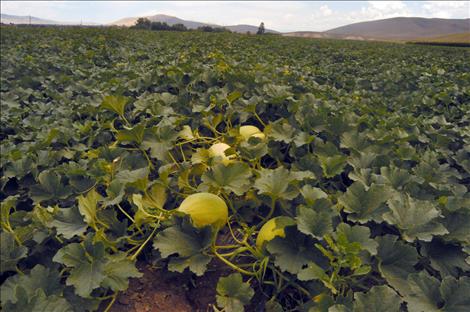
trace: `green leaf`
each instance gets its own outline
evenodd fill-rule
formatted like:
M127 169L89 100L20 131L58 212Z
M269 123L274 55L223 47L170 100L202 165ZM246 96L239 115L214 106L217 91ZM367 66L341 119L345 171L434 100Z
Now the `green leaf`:
M35 265L28 274L10 276L1 286L0 291L2 304L9 302L13 303L13 304L18 302L17 293L17 288L21 287L26 297L33 297L37 289L40 289L48 296L61 294L62 288L60 281L59 272L53 268L47 268L41 265Z
M334 286L329 282L330 278L322 268L313 262L309 262L307 266L305 268L301 269L297 275L298 279L302 281L320 280L321 281L325 283L327 283L326 287L329 287Z
M310 206L314 204L317 199L328 198L328 196L324 191L319 188L312 187L311 185L304 185L300 191L306 203Z
M402 242L397 240L398 237L390 235L375 238L379 244L377 252L377 256L379 260L379 271L385 278L390 285L404 293L409 292L407 279L410 274L416 272L414 268L418 261L418 254L415 248Z
M8 303L2 307L7 311L12 312L22 312L26 311L39 312L72 312L73 310L69 303L65 299L58 296L46 296L42 289L36 289L34 294L30 296L21 286L18 286L16 290L16 296L18 300L17 304L12 304Z
M279 167L275 169L261 169L259 177L255 180L254 187L259 191L258 194L264 194L276 199L283 199L290 200L294 198L298 195L298 189L294 186L294 182L302 180L309 177L305 175L298 175L290 171L283 167Z
M230 163L226 166L220 162L214 166L208 171L203 174L201 178L203 182L203 186L217 190L222 189L228 193L232 192L239 196L243 195L250 187L251 182L250 179L252 175L250 168L247 164L240 162L233 162L235 163Z
M296 216L298 230L303 233L311 236L315 238L321 239L325 234L329 234L333 232L332 219L336 214L332 209L332 205L328 200L324 199L320 199L316 201L316 206L320 206L322 202L325 202L326 209L316 209L315 205L311 208L303 206L299 206L297 217Z
M108 287L115 291L125 291L128 287L129 282L128 281L129 277L137 278L142 277L142 273L137 270L133 261L129 260L125 253L120 253L108 257L107 261L103 268L104 273L106 277L104 279L101 285L104 287Z
M309 237L298 232L295 227L291 226L285 228L285 238L277 237L267 243L266 248L275 258L274 262L282 271L286 271L293 274L298 274L302 267L312 261L316 263L321 263L324 259L314 247L314 242Z
M78 201L78 208L80 213L84 218L85 222L89 225L94 228L96 228L98 203L103 198L94 190L92 190L85 195L86 196L81 195L77 197Z
M139 181L139 180L143 180L147 179L149 172L149 168L147 167L137 169L133 170L129 170L125 169L120 171L116 173L115 178L115 180L119 181L120 183L125 184L135 183Z
M435 269L440 271L441 276L445 276L450 275L458 278L460 271L466 271L470 270L470 265L466 261L467 254L462 251L462 247L458 245L453 244L449 244L437 239L435 239L429 243L424 243L421 249L421 253L430 260L431 266Z
M154 127L147 131L146 131L142 145L145 149L150 149L151 156L159 160L164 161L170 159L168 154L174 147L174 143L178 138L179 133L175 130L173 126L165 125L161 125L163 126Z
M144 138L145 126L144 124L139 124L135 126L131 128L132 127L124 127L124 129L118 131L117 134L117 140L120 142L134 142L138 144L141 144Z
M331 178L339 174L343 171L344 166L346 165L346 161L347 157L343 155L328 156L318 155L317 158L318 156L323 173L326 178Z
M223 309L228 312L244 312L244 306L248 304L255 293L248 283L243 283L242 277L240 273L233 273L226 277L222 277L218 280L216 291L217 289L217 305Z
M68 197L72 193L70 186L65 186L61 183L61 179L60 175L55 172L47 170L40 173L38 177L39 184L31 186L31 198L36 202L53 199L63 199Z
M238 150L240 153L241 157L246 158L251 160L258 159L259 159L268 153L268 147L265 141L259 138L254 137L250 137L247 141L244 141L239 145Z
M228 94L226 98L228 103L231 105L238 99L244 95L239 91L234 91L229 94Z
M391 211L383 215L384 220L390 224L397 226L400 230L405 240L412 243L416 238L424 241L431 241L433 236L442 235L449 233L443 225L436 220L440 216L440 212L435 208L431 202L414 200L407 194L398 194L387 202Z
M399 312L400 310L401 298L389 287L384 285L382 286L376 286L372 288L366 293L355 293L354 311L383 312Z
M265 127L264 131L267 135L267 136L272 138L276 141L284 142L284 143L288 144L294 141L295 134L295 130L286 120L280 119L270 124Z
M376 255L377 251L378 243L370 238L371 233L368 227L356 225L357 226L351 226L345 223L340 223L336 229L336 235L342 235L351 243L359 243L362 249L366 250L372 255Z
M104 245L101 241L94 245L92 245L90 241L86 241L84 246L78 243L72 243L67 245L59 250L54 257L53 261L60 263L70 268L70 274L67 278L66 283L69 286L74 286L77 294L83 297L88 297L94 289L98 288L105 278L104 270L105 260L105 254Z
M192 226L187 217L182 220L178 220L177 224L158 233L154 240L153 247L161 253L162 257L167 258L173 255L178 255L170 259L169 269L173 271L182 272L187 268L199 276L203 276L207 265L212 259L203 252L211 245L212 232L210 227L206 227L201 229L197 229Z
M470 278L466 276L462 276L457 280L451 277L444 278L441 284L440 289L443 300L444 299L445 303L441 310L444 312L465 312L469 311L470 307L470 296L468 295L470 292Z
M400 191L412 180L412 175L406 170L391 166L392 167L380 167L380 175L375 175L377 184L387 184L392 186L396 190Z
M28 248L24 246L20 246L15 240L14 236L10 233L4 231L0 233L0 243L1 241L0 250L0 257L1 261L0 270L0 274L8 271L16 271L18 261L26 257L28 252Z
M74 206L69 208L60 208L57 214L53 218L49 225L56 228L57 234L62 235L65 239L70 239L76 235L81 235L85 232L87 228L87 224L83 222L83 218L79 211L78 206Z
M128 101L127 97L121 96L115 96L109 95L111 96L105 96L101 104L101 107L109 110L116 113L121 116L123 116L124 115L125 107Z
M407 280L409 287L409 291L403 292L402 295L407 303L408 311L413 312L436 312L440 311L437 306L442 302L439 286L440 288L440 283L438 279L429 275L426 271L422 271L419 273L414 273L409 275Z
M372 220L380 222L382 219L382 214L387 210L384 204L390 195L387 189L382 185L373 184L367 189L361 182L355 182L347 189L347 192L337 200L343 205L346 212L351 213L348 217L352 220L364 223Z
M457 212L451 213L445 216L445 219L442 221L446 229L448 230L449 234L443 236L443 238L447 241L461 242L464 245L470 245L470 211L461 213Z

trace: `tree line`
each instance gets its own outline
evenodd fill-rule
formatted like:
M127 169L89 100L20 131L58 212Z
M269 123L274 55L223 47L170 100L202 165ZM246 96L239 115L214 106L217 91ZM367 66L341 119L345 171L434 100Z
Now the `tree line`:
M160 30L169 31L188 31L189 29L184 25L180 23L176 24L170 25L165 22L153 22L146 18L139 18L136 22L131 28L138 29L155 30L156 31ZM222 27L204 26L200 26L195 30L206 32L231 32L229 29ZM264 23L261 23L258 29L257 34L264 34L265 32Z

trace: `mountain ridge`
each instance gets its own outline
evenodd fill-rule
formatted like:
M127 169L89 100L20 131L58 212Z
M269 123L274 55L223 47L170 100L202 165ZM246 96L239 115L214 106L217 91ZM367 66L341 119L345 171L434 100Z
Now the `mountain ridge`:
M330 35L339 35L360 36L378 39L403 40L417 38L433 37L468 32L470 31L470 18L466 19L449 19L433 18L411 17L397 17L392 18L355 23L331 29L323 32Z

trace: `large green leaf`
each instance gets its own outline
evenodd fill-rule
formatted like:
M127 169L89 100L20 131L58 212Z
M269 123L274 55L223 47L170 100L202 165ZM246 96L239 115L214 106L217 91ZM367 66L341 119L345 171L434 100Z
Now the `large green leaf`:
M285 230L286 238L276 237L267 244L266 249L273 255L275 259L274 263L283 271L286 271L293 274L299 273L303 266L312 261L318 263L324 260L320 253L315 249L313 241L305 235L298 232L295 227L287 227Z
M204 183L199 187L205 188L207 187L212 189L219 190L221 189L228 193L232 192L238 195L243 195L250 187L251 183L250 179L252 175L250 167L246 164L241 162L234 162L226 165L219 163L203 174L201 178Z
M77 294L83 297L88 297L94 289L98 288L106 277L104 273L105 259L104 243L100 242L93 246L90 242L86 242L84 247L78 243L69 244L59 250L54 257L53 260L70 268L70 275L67 277L66 284L70 286L74 286Z
M12 233L6 232L0 232L0 239L1 243L0 246L0 257L1 261L0 270L0 274L9 271L16 271L18 261L26 257L27 256L28 248L20 245L16 242L14 237Z
M308 175L298 174L290 171L283 167L279 167L275 169L263 169L260 171L260 175L255 181L254 186L259 192L259 194L264 194L276 199L284 199L289 200L294 198L299 194L298 189L294 185L296 181L300 181L310 177Z
M187 217L173 226L161 231L155 238L153 244L154 248L159 250L162 256L166 258L176 254L178 256L171 258L168 268L173 271L182 272L188 267L193 272L200 276L204 274L207 265L211 259L204 251L209 247L211 242L212 232L210 227L206 227L202 229L197 229L192 226Z
M243 282L242 277L240 273L233 273L226 277L221 277L217 284L217 296L216 298L218 306L224 308L224 311L231 312L243 312L245 305L249 304L251 298L253 297L254 293L253 289L250 287L249 283Z
M96 227L97 217L98 203L102 198L95 190L91 190L93 191L88 192L85 196L81 195L77 198L78 200L78 208L80 213L83 217L85 222L92 227Z
M351 226L345 223L341 223L337 226L335 234L338 235L342 235L351 243L359 243L362 249L366 250L372 255L376 255L377 251L378 243L370 238L371 233L368 227L356 225L357 226Z
M414 200L407 194L400 194L387 201L391 211L383 215L384 220L391 224L396 226L400 229L405 240L411 242L417 239L425 241L431 241L434 236L443 235L449 233L447 230L437 219L441 214L439 210L435 208L431 202Z
M389 190L382 185L373 184L367 189L361 182L354 182L347 190L345 194L338 199L340 203L344 208L345 211L351 214L347 218L363 223L367 222L371 220L378 221L382 221L382 214L388 210L384 204L391 195Z
M53 217L54 219L50 222L50 226L54 227L59 235L63 235L63 238L70 239L76 235L80 235L84 233L87 228L87 224L83 221L84 219L82 215L81 215L77 206L75 206L68 208L59 208L57 214Z
M468 295L470 292L470 277L464 276L457 280L451 277L444 278L442 282L440 287L440 291L445 303L441 311L450 312L464 312L469 311L470 307L470 298Z
M297 216L296 218L299 231L305 234L310 235L315 238L320 239L326 234L330 234L333 230L332 219L336 214L333 208L331 203L326 199L322 198L317 200L311 207L299 206Z
M414 273L409 275L407 280L409 287L409 291L403 292L403 295L407 304L408 311L413 312L435 312L439 311L438 306L442 301L439 288L440 284L439 280L431 276L424 271L419 272L421 273Z
M102 107L116 113L121 116L123 116L124 115L125 107L128 101L127 97L121 96L114 96L110 95L104 97L102 103L101 102L101 107Z
M355 293L354 311L363 312L361 311L376 312L399 312L400 310L401 299L395 291L388 286L382 285L384 286L376 286L372 288L366 293Z
M397 236L386 235L386 236L375 238L379 244L377 252L377 256L379 260L379 270L390 285L404 293L409 291L407 278L410 274L416 272L414 268L418 261L418 254L415 248L400 241L399 241Z
M38 177L39 184L31 186L31 197L36 201L41 201L53 199L63 199L71 195L71 190L70 186L64 185L61 180L61 176L57 173L52 171L47 170L40 173Z

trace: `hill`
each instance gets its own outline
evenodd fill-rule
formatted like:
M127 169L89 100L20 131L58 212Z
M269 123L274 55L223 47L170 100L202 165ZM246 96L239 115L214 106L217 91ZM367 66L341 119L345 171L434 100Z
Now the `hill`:
M444 43L470 43L470 32L466 32L468 33L464 33L454 34L442 36L427 38L420 39L416 39L413 41L419 42L423 42Z
M203 26L219 27L223 27L235 32L241 33L245 33L249 31L252 33L256 32L258 30L258 26L248 25L244 24L236 25L223 26L215 24L199 22L181 19L180 18L163 14L159 14L151 16L144 17L153 22L164 22L170 25L178 24L182 24L189 29L196 29ZM127 17L129 18L124 18L111 23L108 25L125 26L133 26L136 22L139 17ZM271 33L277 33L279 32L270 29L266 29L266 32Z
M428 18L406 17L399 17L387 19L364 22L352 24L332 29L324 32L329 35L342 35L359 36L379 39L396 40L408 40L418 38L423 38L432 37L469 32L470 28L470 19L448 19Z
M206 23L199 22L180 19L180 18L163 14L159 14L151 16L144 17L153 22L162 22L166 23L170 25L179 24L184 24L187 28L191 29L195 29L202 26L217 26L217 25ZM129 18L124 18L114 22L110 23L110 25L125 26L134 26L139 17L127 17Z
M375 40L377 39L362 36L358 35L351 35L333 34L329 34L325 32L303 31L299 31L295 32L290 32L281 34L284 36L291 37L314 38L319 39L326 39L324 38L331 39L355 40Z
M32 16L21 16L5 14L1 14L0 19L1 23L8 24L37 24L48 25L69 24L67 23L66 23L50 20L39 18Z

